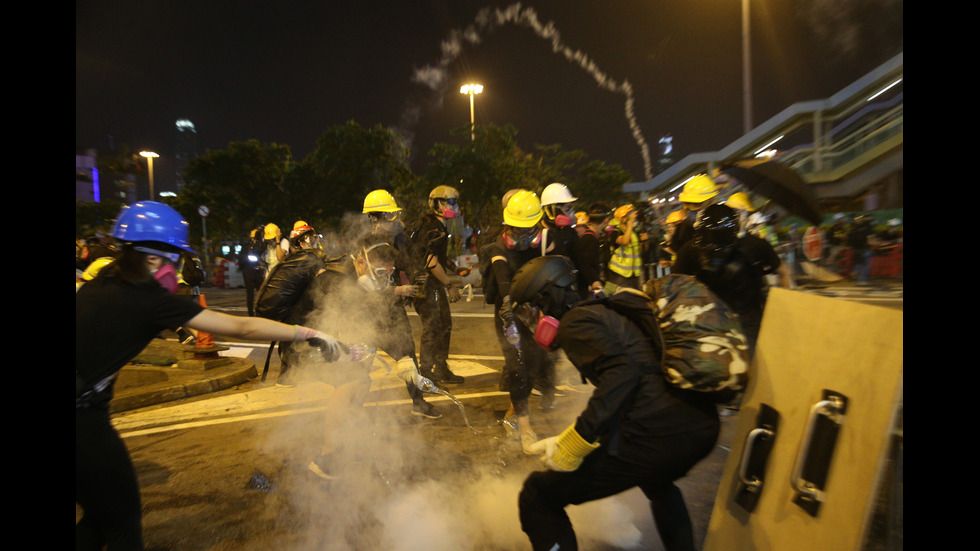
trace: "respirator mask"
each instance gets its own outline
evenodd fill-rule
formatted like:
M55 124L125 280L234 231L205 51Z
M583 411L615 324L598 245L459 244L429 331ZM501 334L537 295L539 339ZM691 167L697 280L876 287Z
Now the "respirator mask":
M458 213L458 200L454 198L450 198L448 199L439 199L439 206L442 207L441 216L445 219L453 219L457 217Z
M370 251L382 246L389 246L382 243L373 246L363 251L362 258L365 266L364 275L359 275L357 281L360 287L368 291L378 291L383 290L389 287L391 283L391 277L395 267L378 267L372 266L369 256Z
M511 250L518 250L522 251L539 246L541 242L541 233L539 227L521 228L511 227L502 234L501 238L505 246Z
M134 246L133 249L143 253L156 256L167 259L171 263L166 263L157 270L153 272L154 279L171 294L176 293L179 287L176 267L173 265L180 260L180 253L163 251L149 247L141 246Z
M554 350L556 346L554 342L556 337L558 328L560 324L559 320L549 315L544 314L538 307L524 303L514 306L514 315L532 332L535 342L544 349L550 351Z
M575 222L574 205L570 204L557 204L555 205L550 205L546 207L549 217L553 219L555 226L560 227L572 226Z

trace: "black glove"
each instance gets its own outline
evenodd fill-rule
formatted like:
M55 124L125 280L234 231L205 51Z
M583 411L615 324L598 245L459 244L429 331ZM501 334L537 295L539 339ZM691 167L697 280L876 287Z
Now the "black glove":
M503 297L501 306L499 310L499 315L505 327L514 323L515 319L513 309L513 305L509 295Z

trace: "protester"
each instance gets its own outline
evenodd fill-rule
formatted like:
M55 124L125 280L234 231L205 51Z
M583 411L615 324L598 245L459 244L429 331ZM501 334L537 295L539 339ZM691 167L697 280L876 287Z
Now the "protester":
M172 208L162 203L144 201L125 207L118 216L112 235L123 244L117 259L102 270L76 293L76 502L85 512L76 526L76 549L142 549L141 502L137 478L128 451L110 421L109 404L118 372L162 331L183 326L214 334L253 340L313 341L331 357L336 357L337 340L311 328L285 324L259 318L228 315L209 310L173 294L177 289L176 264L182 252L192 252L187 237L188 223Z
M531 450L542 454L547 470L532 473L526 478L519 496L520 525L536 551L577 549L575 533L564 507L605 498L638 486L649 500L661 539L667 551L694 550L693 527L681 492L674 483L712 451L721 429L715 405L708 396L669 385L660 366L661 352L634 322L599 300L580 303L572 265L561 257L546 256L530 260L515 274L510 291L517 316L541 347L561 348L585 380L596 386L585 409L559 436L542 439ZM607 298L619 308L629 309L653 331L658 331L649 296L628 287Z
M418 252L422 272L420 297L415 299L415 309L422 322L422 330L419 361L422 375L436 382L458 384L464 383L464 378L452 372L448 364L449 349L452 329L452 318L448 302L460 299L460 279L450 267L448 256L449 235L445 221L456 218L459 210L459 192L452 187L442 185L434 188L429 195L428 210L421 219L412 236L413 245Z

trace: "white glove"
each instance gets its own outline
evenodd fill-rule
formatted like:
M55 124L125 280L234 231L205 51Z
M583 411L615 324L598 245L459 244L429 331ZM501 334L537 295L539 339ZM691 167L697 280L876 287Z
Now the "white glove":
M541 460L547 464L547 460L554 452L557 447L557 436L553 436L547 438L541 439L528 446L528 451L532 454L541 454L542 456Z
M414 360L411 357L407 356L398 360L396 366L396 375L407 383L412 383L420 390L424 392L432 392L435 387L434 383L421 375Z
M343 351L338 341L334 337L318 331L315 336L305 341L311 346L318 349L325 362L332 362L337 361L341 356Z

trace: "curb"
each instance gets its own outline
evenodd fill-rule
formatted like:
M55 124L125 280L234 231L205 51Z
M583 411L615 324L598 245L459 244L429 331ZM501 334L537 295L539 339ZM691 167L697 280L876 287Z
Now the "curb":
M231 357L223 365L202 371L181 369L168 366L128 366L120 371L116 394L110 404L110 414L117 413L211 393L245 383L258 376L255 364L247 359ZM163 382L125 388L127 379L137 378L148 375Z

